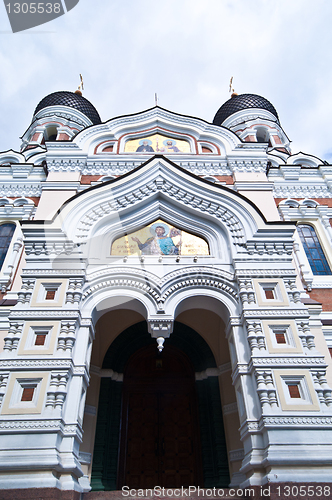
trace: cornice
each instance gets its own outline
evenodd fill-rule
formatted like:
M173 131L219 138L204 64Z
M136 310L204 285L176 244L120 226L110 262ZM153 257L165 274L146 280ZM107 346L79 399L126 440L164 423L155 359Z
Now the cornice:
M88 159L82 169L82 175L122 175L133 170L149 159L152 155L143 155L138 157L134 155L111 155L106 158L99 155L95 155ZM201 157L201 155L190 155L182 156L176 155L170 156L164 156L176 162L182 168L196 175L232 175L232 170L226 159L220 158L212 158L206 159ZM50 163L49 170L56 170L55 166ZM249 171L253 163L247 163L247 168ZM73 169L78 168L74 164Z
M38 319L67 319L78 318L80 314L78 310L66 310L62 308L56 309L49 309L45 310L31 309L25 310L13 308L11 312L9 318L10 320L15 321L15 319L26 319L24 318L31 319L29 318Z
M252 419L244 421L240 428L241 437L244 438L247 433L252 434L261 433L264 429L273 428L287 428L292 429L296 428L301 429L306 429L317 428L330 430L332 422L332 416L316 415L318 416L303 416L299 415L295 416L290 416L271 415L267 416L262 416L259 421Z
M41 180L36 181L32 182L31 181L13 182L7 182L6 180L2 180L2 184L0 186L0 197L15 197L13 198L22 197L41 197Z
M99 155L95 155L90 158L85 157L81 152L76 154L73 150L56 155L53 151L53 155L47 154L47 160L48 170L52 171L71 172L78 171L85 175L122 175L133 170L151 158L151 155L138 156L134 154L122 155L118 155L106 158ZM260 160L253 158L228 158L228 157L204 160L200 155L193 154L191 155L165 155L165 157L170 159L186 170L196 175L232 175L233 172L265 172L267 165L266 159Z
M312 356L308 355L308 357L299 356L297 357L277 357L273 356L267 357L263 357L253 356L249 364L249 367L262 367L267 366L270 368L276 367L280 368L282 366L289 368L291 364L293 369L294 367L298 368L299 366L308 368L312 367L317 368L317 364L321 368L325 368L329 365L326 364L324 356Z
M306 184L302 181L298 181L300 183L291 185L289 182L284 184L278 184L274 182L273 194L275 198L332 198L332 193L329 187L325 184L318 185L317 181L312 184Z
M133 269L129 268L116 269L108 274L105 280L99 279L103 277L99 273L98 280L91 280L85 287L83 293L83 301L100 289L103 291L110 288L123 289L134 289L141 293L147 293L155 303L164 303L170 295L183 288L199 288L203 287L210 288L216 288L231 296L236 300L238 296L237 287L224 277L230 273L218 272L215 268L201 267L192 267L190 268L182 268L178 271L170 273L162 279L159 279L150 273ZM138 273L141 277L136 277Z
M73 371L73 363L71 359L65 358L67 359L62 358L54 359L52 356L52 359L10 359L0 358L0 370L2 369L23 370L27 369L31 370L56 369L65 369Z
M292 277L296 278L297 275L294 269L263 269L265 268L259 269L235 269L235 275L240 278L251 278L255 277L260 278L264 278L272 276L275 277Z
M45 431L49 430L55 432L61 429L63 423L62 419L56 419L28 420L25 415L25 420L0 420L0 432L3 433L22 431L25 432L28 430L38 430Z
M66 277L76 276L79 277L85 277L85 271L81 269L68 269L64 268L60 269L41 269L39 268L37 269L26 268L22 270L22 274L25 278L31 276L31 278L40 276L44 277L47 276Z
M234 275L222 269L219 269L214 266L202 266L199 265L195 266L189 266L185 267L181 266L179 270L171 271L161 278L145 269L138 269L140 268L130 266L126 267L105 268L101 270L94 271L87 275L87 279L86 286L92 286L92 284L104 277L108 279L113 276L119 279L123 277L131 277L129 278L140 276L144 282L150 282L155 284L155 286L160 288L179 278L184 279L191 276L209 276L218 277L219 279L223 279L229 282L234 282Z
M260 427L290 427L292 428L297 427L304 428L320 427L325 427L330 430L332 422L332 416L326 416L320 415L311 417L307 416L262 416L260 423Z
M244 310L242 314L245 319L268 317L275 318L280 318L282 315L282 319L291 318L289 319L296 318L309 318L309 313L308 315L307 309L303 308L295 309L289 309L286 307L280 307L273 309L264 309L263 307L259 309L248 309Z
M42 190L45 191L51 190L66 191L74 191L76 192L80 185L80 181L69 181L65 182L61 181L47 181L42 184Z
M271 182L265 181L267 182L262 181L258 182L241 182L238 181L234 182L235 189L243 191L247 190L252 191L262 191L260 190L267 191L272 191L273 189L273 183Z
M332 278L328 277L325 278L330 278L323 281L319 281L319 276L318 279L315 275L314 278L312 282L312 289L325 289L332 288Z
M25 433L30 431L35 432L41 431L44 432L59 432L63 435L77 437L81 441L83 434L82 428L78 423L66 424L61 418L57 419L28 419L25 415L23 420L0 420L0 434L23 432ZM8 418L7 414L5 418Z

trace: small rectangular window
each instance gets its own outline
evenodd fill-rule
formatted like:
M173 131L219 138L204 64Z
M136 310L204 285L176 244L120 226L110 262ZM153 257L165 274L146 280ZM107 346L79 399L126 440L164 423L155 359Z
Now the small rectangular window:
M275 333L275 336L277 344L284 344L288 343L286 341L285 333L283 332L277 332L279 333Z
M25 387L23 390L21 400L22 401L28 402L33 400L33 397L35 388L33 387Z
M332 348L328 348L331 358L332 356Z
M35 344L33 344L37 346L41 346L45 345L46 337L47 333L38 333L37 335L36 333Z
M289 393L291 398L301 398L300 392L299 390L299 386L296 384L292 384L294 385L289 384L288 387Z
M264 289L266 299L271 300L275 299L274 290L275 289L271 289L265 288L267 289Z
M56 291L55 289L51 290L53 289L46 289L46 293L45 300L54 300Z

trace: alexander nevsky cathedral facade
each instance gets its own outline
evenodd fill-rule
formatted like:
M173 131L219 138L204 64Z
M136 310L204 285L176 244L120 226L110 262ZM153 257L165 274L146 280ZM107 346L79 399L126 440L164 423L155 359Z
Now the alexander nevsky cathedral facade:
M332 249L332 165L312 155L291 152L290 141L282 127L276 109L266 98L252 94L234 95L220 107L211 123L191 116L186 116L157 107L102 122L96 108L79 92L58 91L44 97L36 107L19 152L10 150L0 153L0 285L0 497L5 500L28 499L86 500L111 497L123 489L201 487L201 493L215 487L238 499L247 487L259 499L286 498L289 485L304 498L331 498L332 492Z

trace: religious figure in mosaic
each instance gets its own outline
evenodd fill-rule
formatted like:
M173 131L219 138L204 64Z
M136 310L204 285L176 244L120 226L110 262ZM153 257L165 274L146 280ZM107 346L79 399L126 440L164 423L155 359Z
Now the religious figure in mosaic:
M151 140L147 139L146 140L142 140L139 142L140 146L136 149L136 152L154 152L154 150L152 146L150 145L152 144Z
M157 142L157 150L158 152L167 153L174 153L181 152L180 150L176 145L176 141L172 139L168 139L163 141L163 147L162 145L159 149Z
M154 133L146 137L130 139L125 143L124 152L129 153L139 152L150 153L166 154L191 153L191 146L188 140L181 139L177 139L170 137L157 133Z
M160 219L140 229L116 239L112 244L111 251L111 255L123 256L138 255L163 255L168 256L193 255L209 255L209 248L207 242L202 238L186 232L181 229L168 224Z
M180 240L176 243L172 238L176 239L179 235L172 232L172 237L168 225L161 222L157 222L150 227L150 231L153 237L148 238L143 244L138 237L131 237L132 240L136 242L138 246L141 251L142 255L179 255L179 246Z

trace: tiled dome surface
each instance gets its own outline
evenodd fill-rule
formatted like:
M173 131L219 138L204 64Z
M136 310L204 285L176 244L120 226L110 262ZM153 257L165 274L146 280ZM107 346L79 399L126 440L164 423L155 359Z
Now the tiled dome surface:
M48 95L41 100L37 106L35 110L34 115L39 111L47 107L52 106L60 105L69 107L78 110L90 119L93 124L100 124L101 122L100 116L95 108L87 99L80 95L73 92L65 91L59 91Z
M278 119L278 115L273 105L266 99L258 95L252 94L243 94L239 95L235 95L230 99L223 104L217 112L212 123L216 125L221 125L228 117L237 112L245 109L252 108L258 108L266 110L270 112Z

